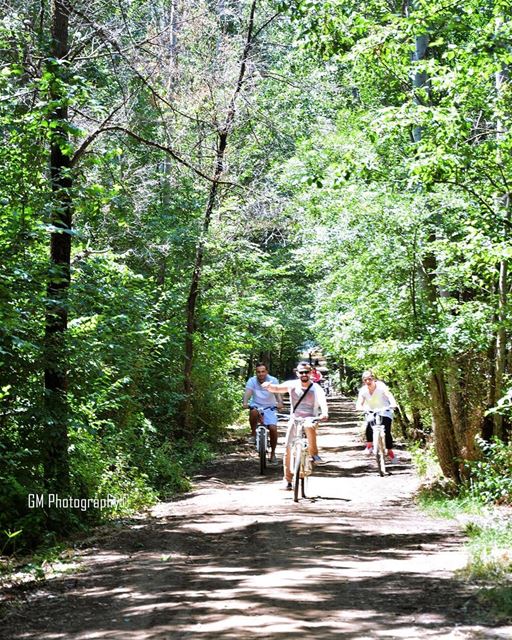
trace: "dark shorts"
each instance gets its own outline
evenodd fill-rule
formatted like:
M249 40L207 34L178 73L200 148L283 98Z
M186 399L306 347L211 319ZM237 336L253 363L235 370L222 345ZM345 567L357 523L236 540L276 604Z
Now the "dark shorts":
M393 441L391 433L392 418L386 416L382 416L381 418L385 428L385 445L387 449L393 449ZM369 444L373 442L373 431L370 425L366 425L366 440Z

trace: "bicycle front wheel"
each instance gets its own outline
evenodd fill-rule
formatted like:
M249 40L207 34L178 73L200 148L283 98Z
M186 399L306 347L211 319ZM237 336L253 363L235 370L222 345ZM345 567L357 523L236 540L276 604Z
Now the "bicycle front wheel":
M378 446L376 450L376 457L378 469L381 477L383 477L386 473L385 461L384 448L383 443L381 437L378 442Z
M264 474L266 469L266 443L264 437L260 437L258 441L258 450L260 465L260 474Z
M301 480L301 492L302 498L306 498L306 485L307 479L306 477L302 477Z
M300 451L296 450L294 458L293 475L293 484L294 498L294 502L298 502L299 496L299 485L301 481L301 456ZM304 479L302 477L302 484Z

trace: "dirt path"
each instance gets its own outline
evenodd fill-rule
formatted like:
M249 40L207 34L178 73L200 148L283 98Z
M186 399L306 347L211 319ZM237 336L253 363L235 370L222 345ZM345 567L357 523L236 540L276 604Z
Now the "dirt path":
M399 451L400 464L392 468L390 477L379 478L374 464L363 457L351 402L341 400L331 403L333 421L320 429L319 444L325 463L310 481L311 499L294 504L290 493L283 490L280 468L272 467L266 477L259 477L255 455L246 444L196 479L195 491L177 501L159 504L149 516L130 520L83 551L83 570L26 592L26 604L10 613L0 630L1 639L75 640L96 639L129 640L234 639L337 638L445 638L456 639L511 638L512 630L483 622L471 588L454 578L453 572L465 564L461 533L449 522L428 518L417 511L411 498L418 485L406 452Z

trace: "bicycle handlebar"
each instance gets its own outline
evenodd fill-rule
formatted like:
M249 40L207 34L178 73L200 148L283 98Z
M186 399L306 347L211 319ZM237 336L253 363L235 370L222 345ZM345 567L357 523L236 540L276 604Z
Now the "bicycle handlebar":
M366 416L373 415L382 414L387 411L392 410L392 411L396 409L396 407L388 406L389 407L384 407L377 409L360 409L364 414L366 418Z

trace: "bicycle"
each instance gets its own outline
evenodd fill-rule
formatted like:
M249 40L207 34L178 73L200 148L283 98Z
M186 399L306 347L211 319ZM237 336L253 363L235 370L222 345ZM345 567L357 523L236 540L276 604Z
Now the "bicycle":
M319 418L313 418L293 417L294 425L290 428L296 429L290 446L291 452L291 468L293 472L292 487L293 488L294 502L298 502L299 498L299 484L301 491L301 497L306 499L306 484L307 478L313 473L313 465L309 451L309 446L305 428L309 426L313 427L315 423L319 422Z
M257 449L260 465L260 473L261 475L265 474L267 463L267 455L270 449L270 433L268 427L264 424L265 410L275 411L275 407L252 407L258 410L259 414L259 424L256 430L256 451Z
M373 451L375 455L379 472L382 477L386 474L385 455L386 451L385 444L385 427L382 421L382 417L380 411L367 411L365 414L366 424L372 428L373 438Z

